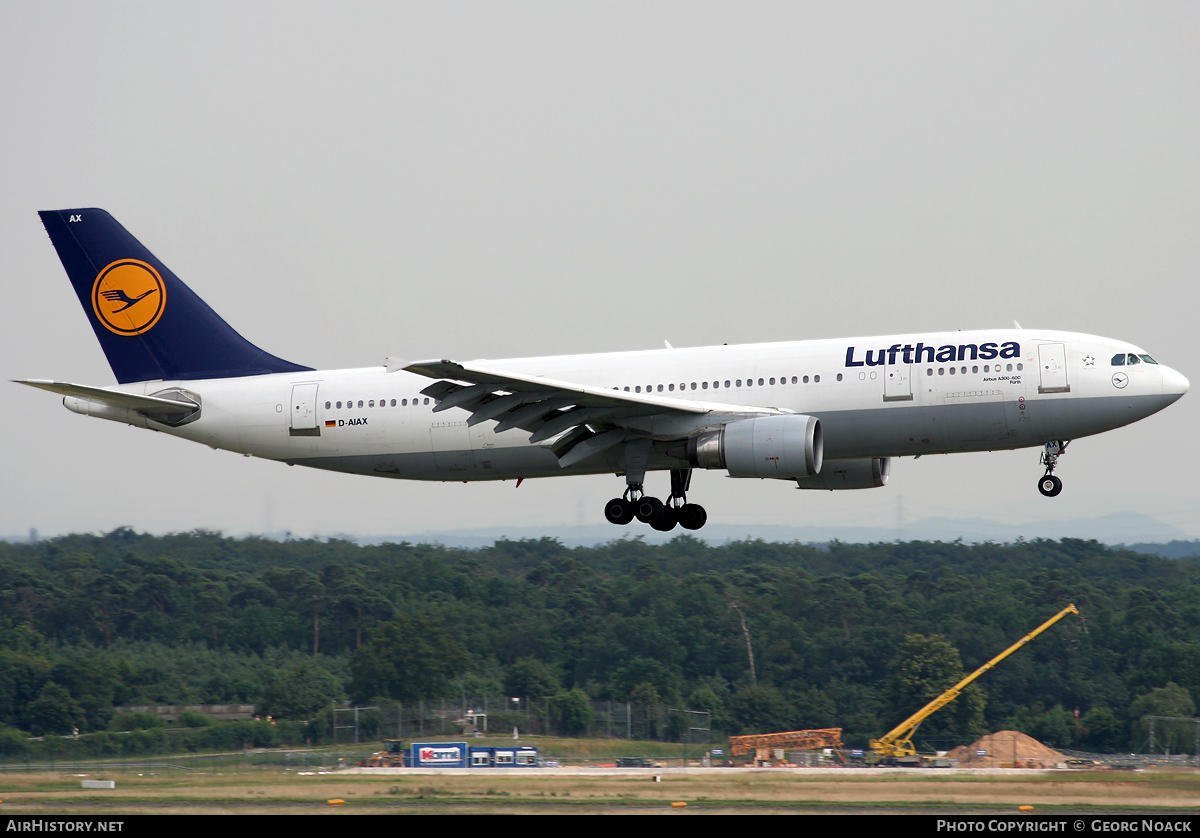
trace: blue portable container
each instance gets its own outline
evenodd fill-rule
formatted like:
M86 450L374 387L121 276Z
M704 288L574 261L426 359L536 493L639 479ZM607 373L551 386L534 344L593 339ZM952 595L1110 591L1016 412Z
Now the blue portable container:
M493 749L493 767L501 768L514 767L535 767L539 764L538 757L538 751L537 747L521 746L514 747L497 747Z
M411 752L410 767L421 767L463 768L468 765L468 745L464 742L440 742L436 743L412 743Z

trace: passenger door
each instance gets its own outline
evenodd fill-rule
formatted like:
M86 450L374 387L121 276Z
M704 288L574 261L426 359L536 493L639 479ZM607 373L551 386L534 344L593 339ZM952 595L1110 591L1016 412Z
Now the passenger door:
M320 436L320 432L317 422L317 393L319 385L315 383L294 385L292 391L289 436Z
M884 395L884 401L913 401L913 396L911 384L911 364L893 364L885 366Z
M1050 393L1065 393L1070 391L1067 373L1065 345L1061 343L1046 343L1038 345L1040 378L1038 392L1043 394Z

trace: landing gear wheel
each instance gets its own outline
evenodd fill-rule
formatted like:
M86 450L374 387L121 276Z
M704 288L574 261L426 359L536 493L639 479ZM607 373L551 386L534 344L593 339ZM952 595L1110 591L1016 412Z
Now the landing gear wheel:
M1054 475L1046 474L1039 482L1039 490L1044 496L1051 497L1057 496L1062 490L1062 481Z
M605 517L611 523L619 525L627 525L634 519L634 504L629 501L622 498L614 498L607 503L605 509Z
M1040 463L1045 466L1046 472L1039 482L1039 490L1045 497L1055 497L1062 491L1062 481L1053 475L1054 470L1058 462L1059 457L1065 452L1066 447L1070 444L1070 440L1052 440L1045 443Z
M662 513L656 518L650 522L650 526L657 531L667 532L673 530L678 522L678 513L675 508L668 506L664 506Z
M680 507L676 510L679 523L683 528L690 530L697 530L704 526L707 520L707 514L703 507L697 504L687 503Z
M658 519L662 515L665 508L663 504L659 499L647 496L643 496L636 504L634 510L636 517L643 523L651 523Z

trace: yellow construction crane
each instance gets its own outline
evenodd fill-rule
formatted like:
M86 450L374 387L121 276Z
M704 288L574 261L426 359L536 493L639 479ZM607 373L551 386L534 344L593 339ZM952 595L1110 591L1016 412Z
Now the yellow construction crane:
M877 764L880 760L917 756L911 741L921 723L932 714L953 700L974 680L1056 623L1069 613L1080 615L1074 604L1070 604L1053 617L990 660L906 719L880 739L869 741L873 752L869 761Z

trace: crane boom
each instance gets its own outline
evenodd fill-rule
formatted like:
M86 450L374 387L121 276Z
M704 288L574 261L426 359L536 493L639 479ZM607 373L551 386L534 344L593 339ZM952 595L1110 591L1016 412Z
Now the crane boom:
M731 756L746 755L758 748L783 747L799 750L822 748L842 749L841 728L817 729L752 735L734 736L729 737Z
M963 690L977 678L1049 628L1070 613L1078 615L1079 611L1074 604L1070 605L991 659L902 722L878 740L871 740L870 745L877 757L915 756L916 752L911 743L912 738L921 723L939 709L955 699Z

